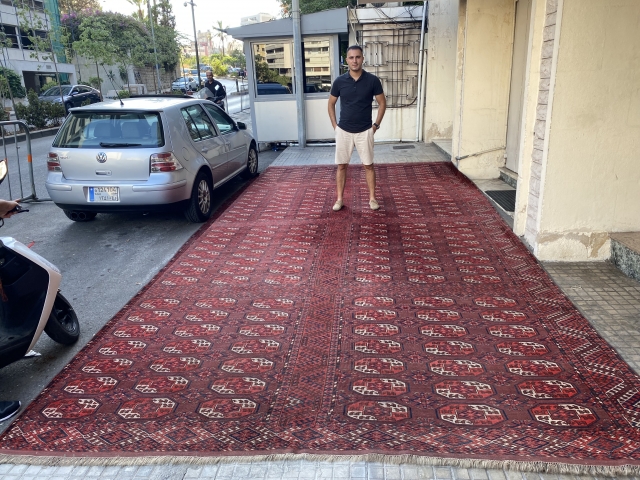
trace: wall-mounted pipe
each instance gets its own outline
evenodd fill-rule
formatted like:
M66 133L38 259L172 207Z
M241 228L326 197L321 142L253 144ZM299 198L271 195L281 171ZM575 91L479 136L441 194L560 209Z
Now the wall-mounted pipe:
M420 141L421 135L421 110L423 91L422 83L423 71L424 45L425 30L427 6L427 1L423 1L423 12L420 38L419 45L418 79L417 105L416 128L415 142Z

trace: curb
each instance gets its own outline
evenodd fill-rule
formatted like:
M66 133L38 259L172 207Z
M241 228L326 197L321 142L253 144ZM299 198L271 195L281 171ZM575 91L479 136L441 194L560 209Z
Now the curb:
M55 127L53 128L46 129L30 132L30 137L33 141L33 139L41 138L50 136L54 136L58 131L60 127ZM26 140L26 134L21 133L14 136L5 136L4 139L0 139L0 146L14 144L17 138L18 143Z

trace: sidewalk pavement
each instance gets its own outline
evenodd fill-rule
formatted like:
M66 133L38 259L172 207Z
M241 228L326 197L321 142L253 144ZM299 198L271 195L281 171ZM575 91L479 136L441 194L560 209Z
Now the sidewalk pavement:
M172 463L161 465L147 465L114 467L84 466L74 467L40 466L21 464L0 464L0 480L37 480L152 479L284 480L297 479L411 480L418 479L449 480L550 480L591 479L597 477L530 473L496 469L469 469L452 466L399 465L370 462L355 462L341 461L327 462L303 460L277 461L250 461L236 456L232 461L213 465L191 465ZM591 263L543 263L544 268L563 291L597 330L636 372L640 372L640 283L627 277L609 262ZM449 157L433 144L413 143L377 144L375 148L375 163L404 163L449 161ZM311 146L307 148L288 147L270 166L333 165L335 148L331 146ZM482 190L505 188L499 180L474 182ZM237 120L250 124L250 111L231 115ZM510 215L494 203L502 217L508 222ZM351 164L360 163L356 152ZM616 477L634 479L640 477Z

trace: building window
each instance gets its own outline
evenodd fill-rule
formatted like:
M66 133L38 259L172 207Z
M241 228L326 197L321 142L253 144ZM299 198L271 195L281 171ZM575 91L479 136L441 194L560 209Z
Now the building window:
M46 31L38 30L25 31L20 28L20 40L23 48L32 50L47 51L47 52L51 50L49 41ZM33 41L28 37L37 37L41 39L36 47Z
M15 26L7 25L0 25L0 41L2 42L2 46L9 48L13 48L18 49L20 48L17 35Z
M291 42L273 42L269 43L256 43L252 44L253 63L256 81L256 95L275 95L290 94L294 92L293 67L293 47Z
M303 43L304 59L304 85L305 93L312 93L329 92L331 88L331 79L330 70L331 60L329 48L330 43L329 39L321 38L315 39L306 39Z

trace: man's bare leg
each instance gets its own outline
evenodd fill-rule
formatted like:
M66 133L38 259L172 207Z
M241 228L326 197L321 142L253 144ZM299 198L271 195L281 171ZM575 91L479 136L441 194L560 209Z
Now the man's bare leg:
M337 199L333 209L339 211L343 204L343 195L346 182L348 164L338 164L336 174L336 189Z
M371 165L364 165L365 171L365 175L368 188L369 192L369 197L370 205L373 201L377 206L377 202L375 196L376 181L376 177L374 168L373 164Z

